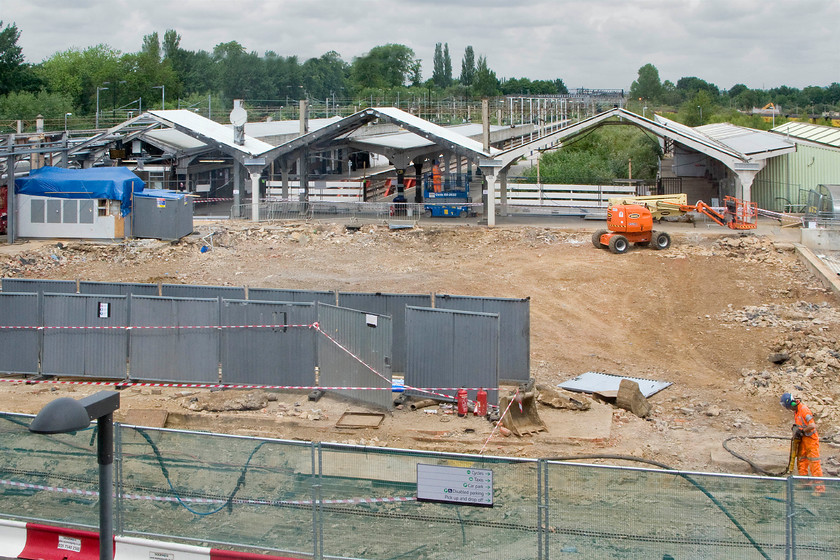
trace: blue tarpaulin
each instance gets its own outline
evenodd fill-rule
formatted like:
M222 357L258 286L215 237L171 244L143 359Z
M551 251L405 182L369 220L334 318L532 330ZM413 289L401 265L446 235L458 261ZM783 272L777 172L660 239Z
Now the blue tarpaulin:
M83 169L67 169L51 167L44 167L32 171L27 177L15 179L15 193L20 194L71 199L98 199L119 200L121 204L121 215L125 216L130 213L132 192L136 194L143 192L145 183L136 175L125 167L107 167Z

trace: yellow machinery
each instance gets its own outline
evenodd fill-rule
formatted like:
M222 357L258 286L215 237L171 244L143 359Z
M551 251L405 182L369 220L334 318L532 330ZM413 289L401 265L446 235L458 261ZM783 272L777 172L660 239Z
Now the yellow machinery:
M653 220L658 220L667 216L683 216L687 212L680 209L680 207L687 206L687 196L684 192L679 194L663 195L635 196L617 197L608 199L610 207L618 205L638 205L646 207L651 212Z

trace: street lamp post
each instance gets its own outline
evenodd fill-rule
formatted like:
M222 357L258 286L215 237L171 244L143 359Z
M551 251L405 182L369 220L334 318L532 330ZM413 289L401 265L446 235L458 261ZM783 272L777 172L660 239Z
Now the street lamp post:
M97 419L97 460L99 467L99 522L100 560L113 560L114 546L113 523L113 469L114 445L113 412L120 407L120 394L116 391L101 391L78 401L67 397L57 399L47 404L30 423L29 430L34 433L47 434L72 433L89 427L91 420Z
M72 116L72 113L68 112L64 114L64 128L65 134L67 131L67 118L70 116Z
M162 91L162 110L165 110L165 85L162 85L158 86L153 86L153 89L161 89Z
M703 124L702 109L702 107L701 106L697 106L698 110L699 110L700 122L701 126Z
M99 109L100 91L108 90L108 87L99 87L98 85L96 95L96 107L95 124L95 128L98 129L99 127Z

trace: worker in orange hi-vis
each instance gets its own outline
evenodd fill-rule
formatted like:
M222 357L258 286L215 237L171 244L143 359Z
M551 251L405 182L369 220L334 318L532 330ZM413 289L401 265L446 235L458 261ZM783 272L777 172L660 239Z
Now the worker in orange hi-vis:
M797 455L798 472L799 476L809 476L809 469L811 477L823 477L821 468L819 438L812 412L799 398L795 398L789 393L785 393L781 396L780 403L787 409L794 412L794 423L792 427L795 436L800 435L800 442ZM821 494L825 492L825 485L818 482L815 488L815 494Z
M442 192L442 179L440 167L436 159L432 166L433 192Z

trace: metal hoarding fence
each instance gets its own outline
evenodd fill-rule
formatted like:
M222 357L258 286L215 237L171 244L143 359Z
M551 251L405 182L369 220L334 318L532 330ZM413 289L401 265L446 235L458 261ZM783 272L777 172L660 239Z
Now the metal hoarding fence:
M221 323L227 327L221 332L221 356L222 382L230 384L253 384L311 386L315 385L316 352L317 334L311 325L316 321L316 306L311 303L289 303L223 299L221 306Z
M127 296L88 295L80 294L48 294L42 294L43 323L44 329L42 351L41 373L47 375L59 375L116 379L124 379L126 375L126 357L128 353L128 307Z
M435 294L435 308L498 314L499 318L500 343L499 352L499 378L503 381L523 382L530 379L530 298L495 298L440 294Z
M391 377L392 321L390 317L318 303L318 344L319 386L359 387L367 389L341 389L332 391L357 400L388 409L392 408Z
M76 281L64 280L20 279L22 278L2 278L2 292L14 292L19 293L30 292L45 293L43 292L56 293L77 293L77 286Z
M405 372L405 367L406 338L405 329L406 306L425 307L431 307L432 299L430 294L401 294L378 293L338 292L338 306L385 315L392 317L393 334L392 372Z
M219 381L220 316L219 299L193 299L138 296L130 296L132 333L130 338L129 375L131 379L214 383Z
M494 389L498 387L499 317L494 314L412 307L406 309L406 361L405 386L422 388L445 387L454 388L461 387ZM409 394L434 398L443 397L454 400L456 395L454 390L434 392L407 390ZM498 391L488 391L488 403L498 405ZM468 395L469 400L475 400L477 390L469 390Z
M4 290L0 295L0 343L0 371L8 373L16 373L37 374L39 370L40 351L43 332L34 327L41 326L40 296L36 293L13 293Z

